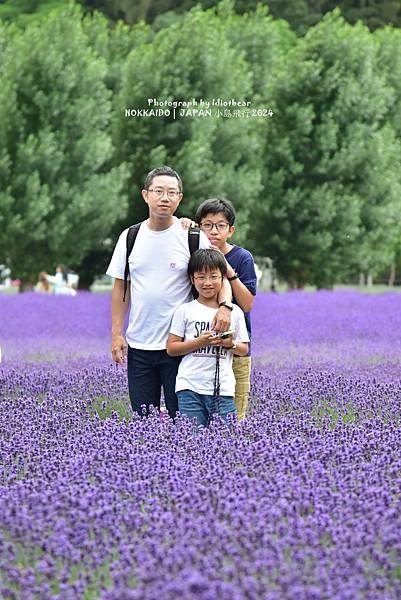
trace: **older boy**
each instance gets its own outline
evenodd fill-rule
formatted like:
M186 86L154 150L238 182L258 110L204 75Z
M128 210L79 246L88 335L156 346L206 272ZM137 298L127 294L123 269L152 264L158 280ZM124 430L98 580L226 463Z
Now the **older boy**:
M233 296L233 300L244 312L249 337L251 340L251 320L250 313L256 293L257 278L252 254L247 250L228 241L235 232L235 209L229 200L222 198L212 198L203 202L196 211L195 220L206 235L213 246L217 247L223 254L227 262L227 278L231 285ZM235 403L239 420L243 419L247 410L250 387L251 355L249 346L249 351L246 356L240 356L236 350L233 362L233 368L236 382L235 395Z

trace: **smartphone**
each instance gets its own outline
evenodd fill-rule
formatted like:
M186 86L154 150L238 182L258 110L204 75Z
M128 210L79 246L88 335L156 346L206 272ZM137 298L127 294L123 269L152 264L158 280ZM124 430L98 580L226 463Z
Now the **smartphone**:
M218 338L219 337L222 339L226 339L235 333L235 331L233 330L227 330L229 331L221 332L218 334Z

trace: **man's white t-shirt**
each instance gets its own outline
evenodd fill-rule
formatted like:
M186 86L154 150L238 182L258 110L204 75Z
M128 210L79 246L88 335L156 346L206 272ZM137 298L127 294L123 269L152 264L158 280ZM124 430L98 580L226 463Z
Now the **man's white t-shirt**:
M216 347L208 345L183 356L179 366L176 381L176 392L187 389L201 394L214 395L214 382L216 363ZM202 332L211 330L211 324L218 309L205 306L196 299L180 306L174 314L169 332L180 337L185 341L197 338ZM219 360L220 378L220 394L224 396L235 396L235 380L232 365L234 351L221 347ZM234 304L231 321L231 329L235 331L232 338L239 342L250 342L243 313L238 306Z
M165 350L172 315L179 305L191 299L191 285L187 272L190 255L188 240L188 231L183 229L178 218L174 217L174 222L168 229L161 231L151 231L145 221L140 227L129 259L131 303L126 339L130 347L148 350ZM121 233L106 274L118 279L124 279L124 274L126 259L126 239L128 228ZM211 245L205 234L201 231L199 248L207 248Z

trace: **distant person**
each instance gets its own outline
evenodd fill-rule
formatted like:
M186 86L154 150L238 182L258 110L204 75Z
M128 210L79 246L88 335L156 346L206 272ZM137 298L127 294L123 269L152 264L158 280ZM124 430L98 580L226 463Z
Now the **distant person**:
M48 275L45 271L41 271L43 272L40 272L38 277L38 281L34 289L36 291L34 292L43 293L51 293L53 292L53 288L48 279Z
M230 333L221 337L213 329L212 323L219 308L219 296L227 270L227 264L223 255L210 248L196 251L190 259L188 266L188 274L198 294L197 299L180 305L174 313L167 343L167 353L173 357L183 357L179 365L176 382L176 389L180 413L196 421L198 426L207 426L215 413L224 419L230 414L235 415L236 411L234 402L235 380L232 368L233 355L244 356L248 353L248 343L249 339L243 313L237 305L233 307Z
M227 262L227 278L231 285L233 300L244 312L249 338L251 340L251 319L250 312L252 308L257 286L257 278L253 256L246 248L233 244L229 244L229 240L235 231L235 209L229 200L222 198L213 198L204 201L196 210L195 221L206 235L213 246L217 247L224 256ZM234 353L233 368L236 383L235 396L235 403L239 422L245 417L249 399L251 363L251 344L246 355L240 355L236 352ZM189 220L183 218L187 225Z
M57 295L65 295L76 296L76 291L68 282L68 275L67 270L63 265L59 264L56 269L56 274L53 276L47 274L47 280L54 285L54 293Z
M165 402L170 417L174 418L179 407L175 391L175 380L180 358L167 355L166 345L172 316L179 305L191 299L191 285L187 272L190 253L188 242L188 232L184 230L174 214L183 198L183 185L179 174L167 165L151 170L146 177L142 197L148 207L149 217L141 224L128 261L130 284L127 291L127 301L124 301L124 277L127 261L127 229L121 233L106 273L115 279L112 294L112 358L117 363L123 363L128 354L127 370L129 394L133 411L141 415L143 405L147 415L151 405L160 408L161 387L163 386ZM213 325L218 332L229 329L232 308L230 286L226 284L220 293L220 308L216 313ZM211 246L206 236L200 231L199 248ZM129 321L125 339L123 331L124 319L129 306Z

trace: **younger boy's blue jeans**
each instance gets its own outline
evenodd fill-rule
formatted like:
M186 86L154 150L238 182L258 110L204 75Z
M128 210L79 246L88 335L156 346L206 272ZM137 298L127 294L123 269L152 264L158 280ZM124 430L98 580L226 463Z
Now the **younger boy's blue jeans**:
M177 392L179 413L186 416L192 420L196 417L197 425L207 426L213 414L218 414L223 420L227 419L228 414L236 415L236 410L233 396L219 396L218 400L211 395L200 394L191 390L183 390Z

